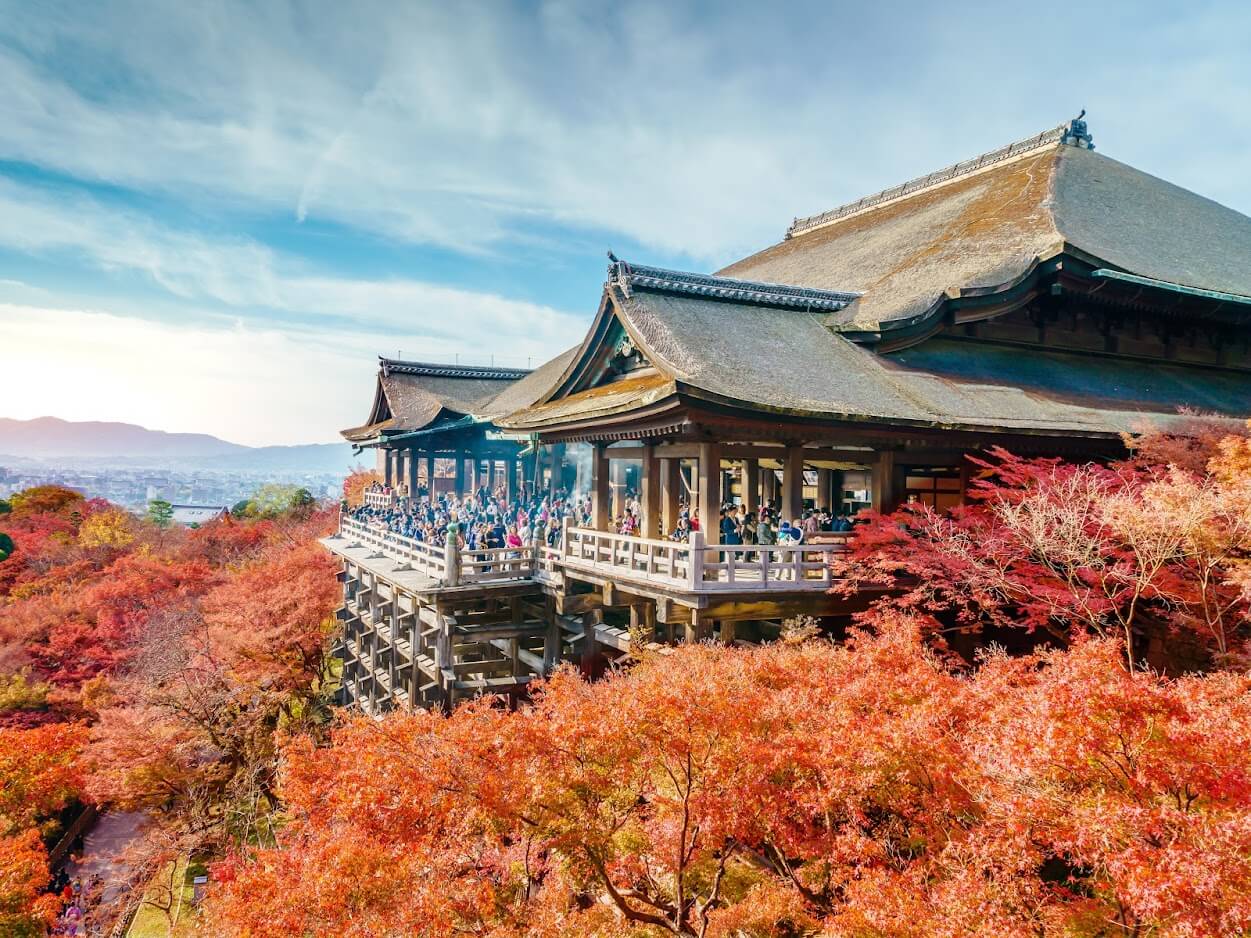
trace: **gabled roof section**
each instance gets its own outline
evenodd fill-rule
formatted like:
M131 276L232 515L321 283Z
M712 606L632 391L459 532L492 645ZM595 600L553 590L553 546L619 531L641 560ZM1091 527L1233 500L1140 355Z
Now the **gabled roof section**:
M1187 404L1242 418L1251 408L1251 377L1182 366L1166 370L1123 366L1114 375L1098 356L1030 356L1036 375L1029 381L1014 381L1011 362L1022 357L1015 349L993 362L979 363L980 348L971 343L944 345L933 339L900 356L878 356L826 326L826 313L776 307L687 290L652 286L651 281L668 279L647 274L624 285L620 261L614 261L600 310L582 346L571 355L561 377L533 405L499 417L500 425L527 431L569 429L673 413L681 403L698 401L779 416L925 428L1113 437L1150 419L1169 420L1177 405ZM626 337L646 359L648 368L595 382L591 366Z
M782 242L724 268L718 275L776 281L816 288L862 292L861 298L827 315L830 327L855 335L909 328L938 316L950 300L1012 290L1047 263L1070 253L1100 262L1095 265L1185 287L1242 296L1251 294L1251 218L1094 151L1084 122L1080 120L816 216L796 220Z
M380 357L378 378L373 406L368 419L363 426L342 431L342 435L351 442L360 443L378 440L382 437L421 430L440 420L452 420L477 413L479 408L531 373L527 370L489 366L449 365L393 359Z

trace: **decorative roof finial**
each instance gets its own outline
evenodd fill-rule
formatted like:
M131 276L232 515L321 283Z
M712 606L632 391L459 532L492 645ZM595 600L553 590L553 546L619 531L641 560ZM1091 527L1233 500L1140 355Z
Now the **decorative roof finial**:
M1093 138L1088 130L1087 124L1084 118L1086 114L1086 109L1082 108L1078 116L1070 122L1068 127L1061 139L1061 143L1091 150L1095 149Z
M611 249L607 250L607 255L611 262L615 264L619 262L619 260Z

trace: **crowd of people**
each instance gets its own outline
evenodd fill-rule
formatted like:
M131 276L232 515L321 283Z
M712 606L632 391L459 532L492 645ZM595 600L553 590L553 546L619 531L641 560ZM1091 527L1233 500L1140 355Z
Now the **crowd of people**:
M53 892L59 895L63 903L62 911L49 932L55 936L81 936L89 933L90 921L95 903L87 897L92 896L98 897L101 889L99 877L93 877L90 883L85 884L78 878L71 879L63 868L56 872L50 885Z
M368 490L389 496L382 505L364 504L346 511L355 519L379 525L400 536L442 547L451 529L460 547L471 551L498 548L518 548L541 541L552 547L559 546L564 519L570 518L575 526L590 527L592 507L589 495L577 495L562 488L555 492L508 494L506 490L483 487L462 496L444 492L431 497L424 488L411 497L404 486L393 488L375 482ZM706 531L708 542L738 545L789 545L807 543L823 532L848 532L854 521L849 513L837 514L826 508L807 508L799 518L785 519L772 504L748 512L741 503L722 506L715 533ZM636 493L627 490L610 525L616 533L638 536L641 532L642 509ZM692 531L702 530L698 509L681 500L674 527L664 535L672 541L687 542Z
M571 516L578 525L590 523L590 498L576 498L564 490L554 493L508 495L504 489L479 488L462 496L441 492L432 497L422 488L414 498L401 486L394 489L375 483L366 490L394 496L383 506L364 504L349 511L350 516L358 520L381 525L391 532L417 541L441 546L445 544L450 530L454 532L460 547L471 551L496 548L516 548L542 541L554 547L559 543L563 519Z

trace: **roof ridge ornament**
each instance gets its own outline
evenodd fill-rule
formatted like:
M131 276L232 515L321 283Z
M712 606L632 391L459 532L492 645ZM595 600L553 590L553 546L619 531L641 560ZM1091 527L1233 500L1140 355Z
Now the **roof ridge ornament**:
M1084 119L1086 114L1086 109L1082 108L1078 116L1069 122L1068 128L1061 139L1060 143L1085 149L1094 150L1093 138L1088 129L1087 123Z
M636 289L700 296L710 299L752 303L769 306L820 311L841 310L863 294L857 292L825 290L781 284L751 281L631 264L617 258L609 251L608 285L616 286L629 298Z
M794 236L928 188L965 176L974 174L992 166L1068 140L1069 134L1081 134L1073 139L1085 139L1088 149L1094 149L1085 122L1079 118L973 158L947 167L816 215L794 218L783 239L788 240Z

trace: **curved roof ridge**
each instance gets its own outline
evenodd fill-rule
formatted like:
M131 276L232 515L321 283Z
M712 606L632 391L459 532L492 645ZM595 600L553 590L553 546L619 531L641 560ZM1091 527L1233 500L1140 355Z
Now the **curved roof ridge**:
M451 365L395 359L379 356L380 369L384 376L394 373L420 376L454 378L470 378L488 380L517 380L530 374L533 369L512 368L492 366L460 365Z
M858 213L984 170L1003 162L1025 156L1037 150L1073 140L1085 139L1087 148L1094 149L1084 129L1084 121L1078 120L1064 123L1035 135L894 186L818 214L794 219L784 235L784 240ZM1074 126L1077 122L1083 124L1079 137L1076 133Z
M610 253L611 263L608 269L608 284L618 286L627 297L637 288L663 292L684 294L771 306L824 311L841 310L863 294L852 291L838 291L785 284L746 280L633 264L618 259Z

